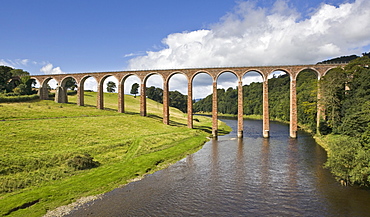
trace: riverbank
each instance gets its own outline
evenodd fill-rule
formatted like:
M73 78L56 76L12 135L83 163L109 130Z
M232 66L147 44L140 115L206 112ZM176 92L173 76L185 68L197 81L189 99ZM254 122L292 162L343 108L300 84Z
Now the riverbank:
M107 192L144 176L164 168L192 153L200 149L210 134L212 125L210 119L206 117L199 117L198 121L194 121L194 129L187 129L186 124L187 115L171 108L171 119L170 126L163 124L161 119L162 107L155 102L148 100L148 117L140 117L139 112L140 97L125 97L126 109L126 114L116 113L117 94L104 94L106 111L93 108L97 93L89 93L84 95L87 107L78 107L75 103L63 104L57 104L52 101L36 101L29 103L4 103L0 105L1 123L0 132L1 170L0 179L2 190L0 194L0 215L17 216L42 216L48 211L64 205L70 204L78 199ZM90 168L77 169L78 159L89 160L97 163ZM231 130L220 122L221 132L227 132ZM76 98L70 97L68 101L73 102Z

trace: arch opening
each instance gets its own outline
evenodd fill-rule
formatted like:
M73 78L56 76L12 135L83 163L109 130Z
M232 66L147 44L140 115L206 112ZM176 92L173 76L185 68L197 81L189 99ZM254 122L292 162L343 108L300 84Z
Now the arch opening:
M172 107L176 108L183 112L183 113L187 113L187 109L188 105L187 101L188 87L188 80L184 74L180 73L176 73L170 77L168 82L169 90L169 106ZM172 116L171 111L173 111L174 110L170 109L170 115Z
M198 113L208 113L212 112L212 82L213 82L212 78L209 74L204 72L200 72L193 77L192 82L193 89L192 93L193 101L193 112Z
M268 87L269 119L275 120L290 121L290 75L284 71L278 70L271 72L268 76Z
M97 88L98 84L97 79L91 76L87 76L83 78L82 78L80 82L79 92L79 100L78 104L82 106L91 106L95 107L96 106L97 96Z
M320 79L319 84L319 93L320 97L319 104L319 110L317 110L321 112L318 129L321 134L327 134L331 133L334 129L338 129L341 123L342 119L342 113L341 109L345 98L346 90L348 90L346 75L342 68L334 68L327 71L324 76Z
M230 114L234 115L238 114L238 79L236 75L232 72L226 71L227 72L223 72L218 76L217 81L217 106L219 114Z
M255 71L247 71L249 72L245 73L242 79L243 83L243 114L246 115L253 115L257 116L262 117L263 113L263 78L262 76L259 72Z
M56 95L56 99L57 97L60 98L56 101L58 102L67 103L73 101L77 101L76 96L78 88L77 82L76 81L74 77L70 76L63 78L62 82L61 80L61 84L58 88L58 94ZM64 99L63 98L64 96L66 100L64 101L60 101Z
M123 90L124 99L123 100L125 113L134 113L136 114L140 112L140 106L141 90L140 85L141 87L141 82L140 78L136 75L134 74L130 74L122 80L121 84L122 86L121 87ZM136 88L132 88L135 84Z
M55 97L55 94L58 83L56 80L51 77L45 79L42 83L39 88L39 93L40 99L47 100L48 100L52 97Z
M318 87L318 75L316 71L309 69L305 69L300 72L297 76L297 81L296 85L297 93L297 109L298 123L309 127L312 132L315 132L317 127L317 118L318 114L317 107L318 91L317 93Z

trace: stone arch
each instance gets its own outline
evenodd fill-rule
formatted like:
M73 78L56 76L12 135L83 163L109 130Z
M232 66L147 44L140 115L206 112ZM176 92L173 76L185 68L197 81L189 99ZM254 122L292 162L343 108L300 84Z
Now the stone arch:
M227 70L223 70L216 74L215 79L215 81L218 81L219 77L223 74L228 73L230 73L236 76L237 79L240 79L239 75L235 72L232 70L225 69Z
M268 77L268 104L269 118L278 119L286 121L290 121L294 119L296 113L296 109L294 109L294 115L292 112L292 103L296 101L294 100L296 96L295 92L295 82L296 82L294 74L288 72L290 71L280 68L275 68L269 72ZM274 91L274 88L279 88L282 94L275 94L278 93ZM279 73L277 77L274 77L275 73Z
M343 66L332 66L328 68L322 73L322 76L320 76L320 79L332 70L338 68L339 67L343 69Z
M238 74L231 70L223 70L223 71L217 74L216 79L217 77L216 83L217 81L217 91L220 92L219 87L221 87L225 90L225 94L226 94L228 90L236 88L236 91L238 91L239 82L240 83L241 83L240 87L242 90L242 83L240 78L238 75ZM233 110L233 107L225 106L227 107L221 108L224 106L220 106L220 103L218 99L218 111L222 113L228 112L226 110L230 111ZM234 113L231 114L236 114L237 112L237 110L235 110ZM236 105L233 103L231 103L231 105ZM226 79L226 81L223 81L223 79ZM234 95L230 96L232 98L233 96ZM219 98L219 96L216 97Z
M40 84L41 87L46 87L47 89L48 82L52 80L55 80L57 85L59 83L59 79L58 81L57 78L50 76L51 77L46 77Z
M212 75L212 74L205 70L200 70L202 71L197 71L191 75L189 76L188 74L189 79L189 83L190 82L192 83L195 77L196 76L202 73L209 75L212 79L213 81L214 79Z
M77 104L81 106L84 106L85 104L85 99L84 101L85 95L85 82L90 78L95 81L96 85L98 85L98 80L95 76L89 75L85 75L77 82L78 88L78 100Z
M105 98L108 97L113 96L109 93L105 93L109 91L108 90L107 85L108 87L108 82L113 82L116 86L117 89L119 85L119 76L118 78L117 74L114 74L108 73L110 74L104 74L104 76L100 78L99 85L99 89L98 87L99 92L98 96L100 97L101 103L100 101L101 107L102 108L104 108L109 107L105 105L107 104ZM109 108L114 110L117 109L118 111L119 107L119 96L117 96L117 107ZM115 91L118 91L116 88Z
M68 103L68 91L66 87L66 83L68 80L68 78L70 78L74 79L77 84L77 81L75 77L71 75L68 75L64 77L61 77L61 81L59 85L56 88L55 98L55 102L60 103ZM78 90L78 85L77 88Z
M130 78L135 77L140 81L137 82L141 83L141 79L140 78L137 74L133 73L127 73L119 79L117 77L118 82L118 86L117 84L118 90L118 111L119 113L123 113L126 112L125 105L125 94L126 84L126 80Z
M114 74L106 74L100 79L100 83L102 83L103 84L106 79L110 77L112 77L116 79L118 81L119 81L119 77L118 79L117 76Z
M243 107L243 114L250 115L254 114L255 115L263 115L263 98L264 94L263 93L264 79L264 75L260 72L256 70L249 70L244 74L243 75L242 79L243 85L243 98L244 102ZM257 93L255 92L259 93L256 95L250 95L255 93Z
M150 72L152 73L148 73L147 76L146 74L143 80L141 81L146 84L147 80L153 75L157 75L161 76L162 80L165 81L165 78L163 74L162 73L154 72Z
M244 86L247 85L246 89L253 88L260 88L262 98L260 99L250 95L248 91L243 92L243 101L246 100L243 104L243 114L249 115L252 114L262 115L262 133L263 137L268 138L270 129L269 124L269 112L268 89L268 74L263 71L259 69L250 69L243 73L243 82L245 82ZM246 77L248 73L259 77L258 78L253 81L246 81ZM261 82L261 85L257 84ZM257 95L258 98L261 95ZM260 82L259 78L262 80ZM250 87L253 85L255 87ZM246 107L244 107L245 103ZM257 99L257 103L256 102Z
M201 71L196 71L188 77L189 81L188 82L188 106L189 104L188 108L188 126L189 128L193 128L193 92L199 93L200 92L205 93L209 92L201 97L205 97L213 92L214 76L209 72L205 70L199 70ZM209 112L212 112L212 105L210 109L209 107ZM200 91L195 91L193 90L198 90L196 89L200 89Z
M156 72L155 71L149 73L142 78L142 81L140 87L140 95L144 96L145 97L141 97L141 112L142 116L146 116L147 114L146 96L146 92L148 80L153 76L159 76L160 80L161 78L162 88L164 89L165 82L166 80L165 75L164 73ZM164 104L163 105L164 107Z
M261 76L263 80L265 79L265 75L261 70L257 69L248 69L248 70L242 73L241 76L242 78L249 73L253 72L257 73Z
M134 73L129 73L125 75L119 80L120 83L124 83L128 77L129 78L130 76L134 76L138 77L139 76Z
M31 76L30 79L34 79L36 83L37 84L38 84L38 87L41 87L41 85L40 81L38 77ZM37 87L37 85L35 86Z
M312 132L315 132L317 128L321 114L320 107L317 100L321 97L318 91L318 82L320 77L320 73L315 69L310 67L306 67L299 70L297 75L296 80L297 116L297 122L306 126L309 127ZM311 94L305 94L309 92ZM304 89L304 91L301 90Z
M192 102L189 103L189 99L190 95L193 95L189 92L189 88L191 88L191 85L189 85L189 79L185 72L179 71L172 71L168 76L164 84L163 89L163 99L164 105L166 102L168 106L164 106L164 117L165 119L167 114L169 118L170 116L171 111L170 106L175 104L172 104L173 102L171 98L171 94L177 94L178 99L181 101L183 100L183 103L179 103L185 105L182 107L177 106L177 110L178 109L185 113L189 112L192 105L190 105ZM183 84L181 85L173 85L173 82L176 82L176 79L178 83ZM181 88L186 88L186 90L187 94L181 91ZM178 97L182 95L184 95L184 96L188 95L187 98L183 97L185 98L180 97ZM179 95L180 92L181 95Z
M318 79L319 81L320 79L320 72L314 68L312 67L306 67L299 69L297 73L297 78L301 72L306 71L310 71L314 72L316 76Z
M78 81L74 76L70 75L66 75L68 76L63 77L61 80L60 86L65 87L66 83L68 78L71 78L75 80L77 84L77 80Z
M44 77L44 79L37 80L40 82L39 92L38 93L40 97L40 99L44 100L48 100L49 98L49 94L48 85L49 81L54 80L57 86L59 82L57 79L57 78L50 76L46 76L48 77Z
M293 78L293 73L289 70L282 68L274 68L270 70L267 75L269 79L271 75L276 72L283 72L289 75L292 80Z

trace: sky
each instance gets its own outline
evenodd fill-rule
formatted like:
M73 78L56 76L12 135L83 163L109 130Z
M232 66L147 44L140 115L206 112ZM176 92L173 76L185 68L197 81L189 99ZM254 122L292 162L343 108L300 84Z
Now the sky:
M138 0L134 1L118 0L105 1L101 0L0 0L0 6L2 10L0 21L0 64L22 69L28 71L31 75L132 70L230 66L249 66L314 64L320 61L344 55L360 54L370 51L370 0L253 0L249 1L221 0L189 0L185 1L163 0ZM211 93L211 81L209 77L201 75L194 80L194 98L201 98ZM186 95L185 77L176 74L170 82L170 90L178 90ZM236 78L230 74L223 74L220 78L219 87L236 87ZM149 78L147 86L161 86L161 80L156 76ZM95 89L96 85L95 80L88 80L84 89ZM135 77L130 77L125 86L130 89L132 83L140 81ZM244 82L257 81L261 78L251 75Z

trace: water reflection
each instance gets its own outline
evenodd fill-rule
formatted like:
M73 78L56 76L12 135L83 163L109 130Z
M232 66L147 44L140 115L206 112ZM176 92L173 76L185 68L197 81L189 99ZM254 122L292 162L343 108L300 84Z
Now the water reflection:
M71 214L71 216L212 216L367 216L370 212L370 207L367 203L370 199L370 192L362 189L341 187L328 172L322 166L326 158L326 153L314 141L311 136L302 132L298 133L298 139L289 139L289 131L288 126L273 122L270 127L271 131L271 138L265 139L261 136L262 121L245 120L244 139L237 139L235 132L205 144L201 150L166 169L155 173L138 182L132 183L123 188L107 193L103 199L95 202ZM236 129L236 120L223 120L234 129Z

